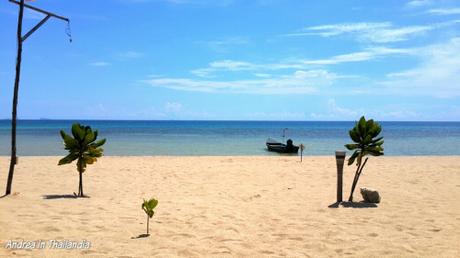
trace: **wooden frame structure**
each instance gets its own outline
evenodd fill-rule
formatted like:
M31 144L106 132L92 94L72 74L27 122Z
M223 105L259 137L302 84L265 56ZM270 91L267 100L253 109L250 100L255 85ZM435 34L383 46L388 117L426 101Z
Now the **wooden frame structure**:
M69 23L70 21L68 18L61 16L55 14L38 8L24 3L24 0L17 1L15 0L8 0L12 3L19 5L18 23L17 30L17 42L18 48L17 48L16 71L14 87L13 100L12 114L11 149L11 154L9 170L7 181L5 196L11 194L12 185L15 165L17 164L16 140L17 120L17 112L18 96L20 76L21 68L22 52L22 48L23 42L37 30L47 21L51 18L56 18L65 21ZM22 24L23 20L24 8L27 8L32 10L47 15L23 36L22 34Z

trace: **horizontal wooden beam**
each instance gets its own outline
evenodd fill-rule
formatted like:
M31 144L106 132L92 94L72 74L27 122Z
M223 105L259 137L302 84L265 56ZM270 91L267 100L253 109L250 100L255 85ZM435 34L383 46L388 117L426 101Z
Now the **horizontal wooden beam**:
M55 18L63 20L69 22L69 19L65 17L61 16L55 14L38 8L27 4L24 4L24 7L28 8L35 11L45 14L45 15L55 17ZM20 5L20 2L19 2L15 0L8 0L11 2Z

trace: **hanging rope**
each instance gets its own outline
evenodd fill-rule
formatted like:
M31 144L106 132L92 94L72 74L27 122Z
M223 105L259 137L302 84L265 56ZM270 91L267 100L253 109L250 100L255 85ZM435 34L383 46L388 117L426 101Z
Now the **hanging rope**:
M71 33L70 20L67 21L67 25L65 31L65 32L69 39L69 42L72 43L72 37Z

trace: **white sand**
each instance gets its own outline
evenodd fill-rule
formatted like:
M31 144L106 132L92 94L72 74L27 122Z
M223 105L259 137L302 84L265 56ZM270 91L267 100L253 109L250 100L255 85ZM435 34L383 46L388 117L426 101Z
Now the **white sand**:
M359 186L366 186L378 189L382 196L382 203L376 208L328 208L336 199L336 165L333 157L306 157L301 164L297 157L104 157L84 174L84 191L92 198L76 199L43 199L44 195L72 194L77 191L78 175L74 165L57 166L58 157L21 157L15 175L13 189L14 195L0 199L0 257L36 256L57 257L93 256L116 257L169 257L174 256L197 257L209 256L216 257L242 256L247 257L279 256L300 257L460 257L460 156L446 157L371 157L364 171L355 194L355 201L361 200ZM89 240L93 246L87 250L61 250L53 249L13 250L4 248L9 240L46 241L52 239L65 239L74 241ZM153 196L160 200L150 227L151 234L149 238L131 239L145 232L146 215L141 209L142 199ZM0 157L0 186L3 193L9 161L7 157ZM348 198L354 167L345 167L344 198Z

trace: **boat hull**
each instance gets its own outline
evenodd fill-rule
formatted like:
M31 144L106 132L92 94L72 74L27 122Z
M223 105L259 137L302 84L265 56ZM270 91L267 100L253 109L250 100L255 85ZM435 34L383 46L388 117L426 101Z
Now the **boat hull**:
M277 142L272 139L268 139L266 143L267 150L269 151L281 153L298 153L299 146L292 145L288 145L278 142Z

